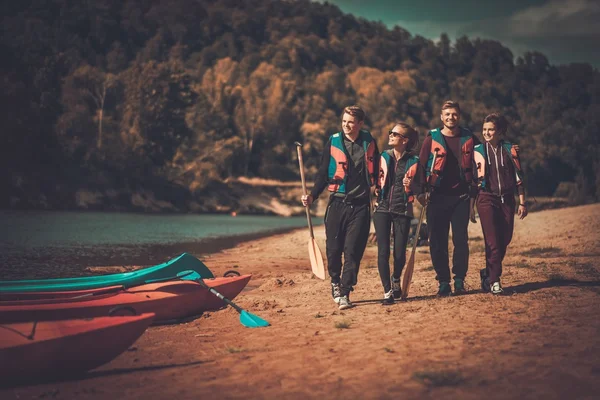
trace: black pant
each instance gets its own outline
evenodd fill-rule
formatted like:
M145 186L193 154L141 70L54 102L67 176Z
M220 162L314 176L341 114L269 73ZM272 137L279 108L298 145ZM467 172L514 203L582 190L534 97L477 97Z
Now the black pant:
M393 227L392 233L394 237L393 258L393 279L399 280L406 261L406 249L410 228L410 224L411 218L407 216L378 211L373 214L373 221L375 226L378 249L378 269L385 294L391 290L389 258L390 258L390 229Z
M357 205L347 204L341 201L334 200L329 203L325 217L326 239L326 250L328 262L328 270L332 283L340 283L341 295L347 295L356 284L359 267L367 242L370 228L370 215L369 204ZM344 256L344 264L342 273L342 252Z
M454 247L452 272L455 278L464 279L467 273L469 253L468 240L469 204L469 199L468 195L460 196L454 196L436 195L434 192L427 208L427 221L430 234L430 252L433 265L437 275L436 279L441 282L450 282L448 243L450 225L452 229L452 238Z

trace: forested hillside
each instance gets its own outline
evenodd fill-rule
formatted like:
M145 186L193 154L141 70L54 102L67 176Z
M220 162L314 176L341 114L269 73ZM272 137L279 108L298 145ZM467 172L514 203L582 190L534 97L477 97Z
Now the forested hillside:
M589 64L551 65L543 54L533 52L517 58L499 42L463 37L452 43L443 35L438 42L342 13L336 6L304 0L96 0L92 1L24 0L3 2L0 45L0 86L2 133L0 207L128 209L144 209L148 201L165 210L217 211L221 200L228 204L226 178L243 176L290 180L299 179L294 140L303 142L309 180L328 135L338 130L340 111L347 105L358 103L368 112L367 124L382 148L387 141L386 133L394 121L403 120L415 125L422 134L439 125L439 105L448 98L461 102L464 125L480 133L482 118L491 111L501 111L512 121L508 137L521 145L528 190L533 195L553 195L561 182L574 182L559 189L575 203L600 199L600 159L597 154L600 138L600 73Z

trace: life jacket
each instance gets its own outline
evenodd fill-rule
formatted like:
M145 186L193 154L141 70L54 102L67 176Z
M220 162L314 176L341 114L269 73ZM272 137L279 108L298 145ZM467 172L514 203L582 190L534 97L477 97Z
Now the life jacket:
M344 144L343 133L339 132L331 136L330 160L328 172L329 185L328 190L332 192L342 193L346 193L346 188L348 165L348 155ZM375 185L375 164L374 160L375 148L375 140L367 130L360 130L358 138L362 139L365 155L365 160L368 173L367 182L369 186Z
M383 151L381 155L379 170L378 187L380 188L379 201L387 195L388 195L388 191L391 190L392 182L388 182L390 175L388 174L393 162L393 150ZM419 161L418 156L411 154L406 161L405 172L403 178L408 178L412 181L417 171ZM409 185L404 185L405 198L405 202L410 203L414 202L414 195Z
M430 153L427 163L426 174L427 180L432 187L439 187L443 178L443 172L446 162L447 147L441 131L437 128L428 132L432 139ZM471 184L473 177L473 159L474 137L472 133L467 129L460 127L460 147L461 153L459 157L461 179ZM435 157L435 165L431 168L434 159Z
M486 189L486 171L487 165L486 160L487 156L485 148L485 142L474 147L474 159L476 170L476 178L478 187L482 189ZM507 153L511 155L510 159L512 160L515 172L515 178L516 186L519 186L523 184L523 173L519 156L513 143L503 140L502 140L500 144Z

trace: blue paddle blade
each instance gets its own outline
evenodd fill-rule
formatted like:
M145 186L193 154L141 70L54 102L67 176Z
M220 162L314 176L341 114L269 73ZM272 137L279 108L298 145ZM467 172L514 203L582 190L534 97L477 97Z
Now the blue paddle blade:
M195 271L191 271L191 273L181 276L178 274L179 279L184 280L189 280L194 281L202 278L202 277L199 273ZM187 271L182 271L185 272Z
M252 328L265 327L270 325L268 322L261 318L244 310L240 311L240 321L244 326Z

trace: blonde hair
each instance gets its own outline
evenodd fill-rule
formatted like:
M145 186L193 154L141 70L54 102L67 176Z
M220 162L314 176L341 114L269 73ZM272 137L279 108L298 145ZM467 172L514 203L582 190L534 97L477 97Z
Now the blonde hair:
M448 100L443 103L441 110L443 113L443 110L448 109L455 109L460 113L461 111L459 103L451 100Z

